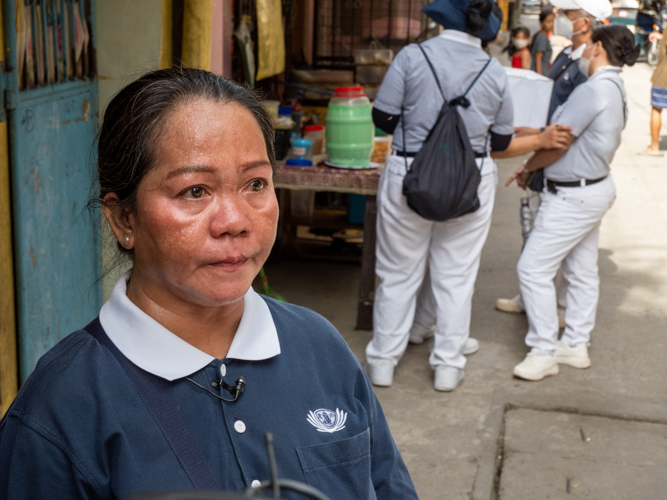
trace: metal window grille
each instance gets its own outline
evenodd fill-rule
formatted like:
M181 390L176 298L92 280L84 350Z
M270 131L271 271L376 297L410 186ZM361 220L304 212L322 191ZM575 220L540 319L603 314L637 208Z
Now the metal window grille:
M94 76L95 72L91 16L91 5L89 0L18 0L16 4L17 32L17 65L19 70L20 90Z
M369 48L374 41L377 47L392 49L396 54L404 45L425 39L427 33L429 20L422 12L421 8L432 0L316 0L314 66L341 69L352 69L354 61L353 56L354 49Z

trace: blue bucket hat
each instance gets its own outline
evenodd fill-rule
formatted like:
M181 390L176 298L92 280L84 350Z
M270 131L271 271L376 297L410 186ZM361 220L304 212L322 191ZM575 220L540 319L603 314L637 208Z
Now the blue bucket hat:
M445 29L451 29L459 31L466 32L465 12L472 0L437 0L421 8L423 12L430 18L437 23L442 25ZM501 24L500 20L493 11L486 21L481 31L472 35L484 41L491 41L495 39L500 29ZM493 0L489 0L492 6L494 5Z

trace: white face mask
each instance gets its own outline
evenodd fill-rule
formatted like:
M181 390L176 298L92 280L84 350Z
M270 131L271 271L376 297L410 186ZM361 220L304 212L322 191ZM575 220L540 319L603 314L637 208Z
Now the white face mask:
M584 55L593 45L591 45L586 48L582 54L582 55L578 61L578 67L581 73L587 77L588 79L589 75L590 65L591 60L595 57L593 57L590 59L585 58Z
M519 39L517 40L515 40L512 42L516 49L521 50L527 47L528 46L528 42L527 40Z
M563 12L559 12L556 18L554 25L554 34L557 36L562 36L566 38L571 40L574 36L580 34L584 30L573 31L574 24L586 18L581 17L573 21L570 20Z

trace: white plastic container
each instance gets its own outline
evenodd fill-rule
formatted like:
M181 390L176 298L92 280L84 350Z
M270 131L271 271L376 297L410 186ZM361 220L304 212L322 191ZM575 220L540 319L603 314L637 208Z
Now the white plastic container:
M540 128L546 126L547 122L553 86L552 80L533 71L506 67L508 83L514 106L514 127L521 127Z

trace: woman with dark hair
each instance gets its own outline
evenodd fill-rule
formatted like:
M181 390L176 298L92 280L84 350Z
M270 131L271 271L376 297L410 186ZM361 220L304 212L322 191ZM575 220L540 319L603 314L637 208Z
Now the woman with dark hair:
M532 61L530 69L547 77L551 66L552 50L550 39L551 33L554 28L554 24L555 16L553 7L549 7L541 11L539 19L540 23L540 30L534 36L531 42L530 47Z
M530 40L530 31L525 27L520 26L511 30L510 35L510 42L503 51L507 52L511 58L511 67L519 69L531 69L531 54L529 46Z
M363 369L333 326L314 312L257 295L250 286L274 244L279 209L272 181L274 162L272 121L253 94L237 84L209 72L193 69L175 69L150 72L122 89L108 105L99 135L98 174L101 208L122 252L132 258L134 268L118 281L111 296L92 323L62 340L42 358L0 424L0 497L7 499L42 498L125 498L146 491L204 489L238 491L271 477L263 438L270 430L275 436L275 452L282 477L314 486L332 498L418 498ZM305 498L300 494L283 492L283 498Z
M592 35L592 43L586 47L578 63L580 71L589 79L574 90L567 101L556 110L552 120L560 125L572 127L569 137L570 147L566 150L539 151L513 175L524 188L531 171L544 167L547 187L531 233L522 252L518 265L519 280L529 322L526 344L532 349L523 361L514 368L514 375L527 380L539 380L559 372L558 363L580 368L588 368L591 364L587 348L594 325L599 294L598 257L598 238L601 219L614 202L616 191L610 172L610 164L621 141L621 133L627 121L626 95L620 73L624 65L634 65L639 53L633 34L624 26L612 25L596 28ZM560 264L569 284L564 332L559 342L556 292L553 281Z
M379 386L392 386L394 370L406 348L415 313L415 306L420 286L432 288L437 306L436 341L429 361L435 372L434 389L442 391L453 391L464 377L465 355L476 351L479 343L469 338L471 303L482 248L488 234L496 187L496 166L488 152L507 148L513 136L513 109L505 71L496 59L491 59L482 48L482 42L495 39L501 25L489 0L456 1L439 0L424 7L424 13L446 28L441 35L419 44L410 44L398 53L384 79L375 101L373 114L376 125L393 135L393 153L388 158L381 178L378 195L376 273L380 280L374 303L374 336L366 348L367 368L372 383ZM477 190L480 208L469 214L442 222L429 221L410 208L403 193L403 181L410 166L436 122L442 106L468 90L467 99L471 105L457 108L465 127L481 173L481 181ZM428 271L431 280L425 280Z

